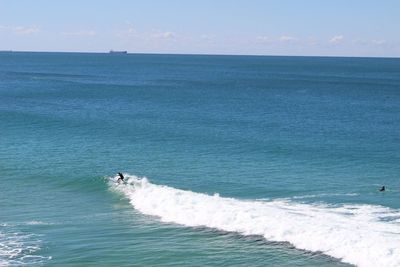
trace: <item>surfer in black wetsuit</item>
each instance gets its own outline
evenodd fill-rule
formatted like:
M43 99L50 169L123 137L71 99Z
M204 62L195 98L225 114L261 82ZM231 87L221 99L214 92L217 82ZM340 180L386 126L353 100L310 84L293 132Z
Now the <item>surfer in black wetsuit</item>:
M379 190L380 192L384 192L386 190L385 186L382 186Z
M125 177L124 177L122 173L118 172L118 175L119 177L117 181L119 184L119 182L123 182Z

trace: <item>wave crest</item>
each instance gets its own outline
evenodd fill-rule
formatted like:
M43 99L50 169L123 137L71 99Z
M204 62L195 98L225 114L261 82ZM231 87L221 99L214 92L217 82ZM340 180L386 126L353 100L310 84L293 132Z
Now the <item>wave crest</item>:
M288 200L273 200L269 201L251 200L242 200L198 193L150 183L147 179L126 174L126 184L115 184L115 176L110 183L112 187L126 196L135 209L145 214L159 217L161 221L175 223L191 227L197 227L201 226L239 233L243 235L259 235L270 241L289 242L297 248L315 252L320 252L338 259L344 262L364 267L377 266L400 266L400 211L381 206L371 205L351 205L333 206L318 204L308 204L298 203Z

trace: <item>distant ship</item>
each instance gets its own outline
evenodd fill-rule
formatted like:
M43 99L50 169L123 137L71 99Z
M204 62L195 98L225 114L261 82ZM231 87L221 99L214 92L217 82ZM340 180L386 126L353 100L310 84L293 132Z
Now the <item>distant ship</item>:
M127 54L127 51L120 51L110 50L109 53L112 54Z

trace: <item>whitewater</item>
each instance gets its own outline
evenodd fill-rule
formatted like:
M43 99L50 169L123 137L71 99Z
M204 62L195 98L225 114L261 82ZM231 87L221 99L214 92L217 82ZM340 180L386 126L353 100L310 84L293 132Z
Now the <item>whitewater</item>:
M350 205L307 204L285 199L267 200L244 200L222 197L217 194L211 195L182 190L162 185L153 184L146 178L126 174L126 183L122 184L115 183L117 177L110 177L110 184L111 188L127 197L134 208L144 214L158 217L163 222L174 223L190 227L205 227L247 235L259 235L269 241L278 242L287 242L299 249L321 253L339 259L343 262L362 267L382 266L391 267L400 266L400 211L383 206L354 204Z
M24 234L19 232L9 231L4 231L3 227L4 228L8 228L8 224L0 224L0 267L11 266L38 265L42 265L46 260L50 260L52 257L45 257L41 255L35 254L41 250L41 241L36 235L32 234Z

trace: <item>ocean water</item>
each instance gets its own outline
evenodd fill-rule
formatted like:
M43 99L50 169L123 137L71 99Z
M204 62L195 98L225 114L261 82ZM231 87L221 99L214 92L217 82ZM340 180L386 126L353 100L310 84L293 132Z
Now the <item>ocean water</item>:
M0 266L353 266L400 266L400 59L297 57L214 56L57 53L13 53L0 53ZM126 184L115 183L119 170L126 175ZM382 185L386 185L386 192L377 192Z

